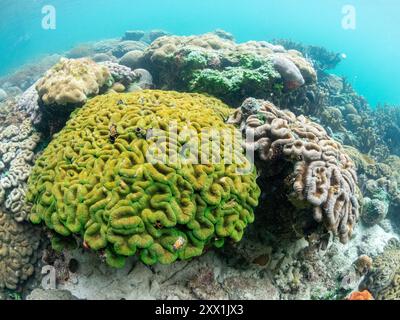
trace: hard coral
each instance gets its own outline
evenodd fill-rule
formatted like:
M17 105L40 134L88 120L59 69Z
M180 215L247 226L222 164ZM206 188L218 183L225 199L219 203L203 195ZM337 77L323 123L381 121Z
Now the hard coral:
M392 239L385 248L384 252L376 258L374 260L372 268L363 281L360 286L360 290L366 289L370 291L377 300L396 300L400 299L400 245L398 240Z
M39 105L39 97L38 93L36 89L36 83L29 88L18 98L17 103L17 109L20 111L28 114L33 124L35 125L39 124L42 120L42 116Z
M23 221L31 208L25 203L26 184L34 161L35 154L34 152L40 140L40 135L34 130L30 119L26 119L21 123L0 125L0 208L7 210L16 221Z
M36 86L39 96L44 105L53 105L64 106L70 104L80 104L85 103L88 98L98 94L101 88L109 82L110 78L110 73L106 67L99 65L89 59L84 58L80 59L63 59L46 73L44 77L39 80Z
M339 235L340 240L344 243L348 241L359 216L359 204L357 196L357 177L354 163L347 155L340 144L328 136L325 130L319 125L302 116L297 117L291 112L279 109L270 102L248 98L227 123L238 124L247 138L245 146L248 151L255 151L258 156L259 166L266 169L260 173L266 178L277 174L285 168L285 164L290 163L293 169L284 180L290 186L287 197L295 207L304 209L307 205L313 208L313 217L316 222L323 223L327 230Z
M9 215L1 211L0 212L0 288L17 289L18 285L32 275L34 271L34 264L36 261L36 256L35 251L38 247L39 243L38 236L35 230L25 224L18 223Z
M206 92L231 103L238 104L246 97L253 96L264 98L271 95L280 93L276 88L284 85L289 90L295 89L304 84L309 84L316 81L316 74L310 63L298 52L288 52L283 47L264 42L250 41L242 44L238 44L223 35L219 36L213 33L203 35L184 37L174 36L162 37L153 42L146 50L144 54L144 60L148 68L155 78L156 85L166 89L190 90L196 92Z
M45 222L48 228L63 236L82 235L84 243L101 254L105 250L108 264L120 268L128 257L137 253L145 264L163 263L168 264L178 259L188 259L200 255L210 245L222 246L225 240L240 241L246 225L254 221L253 208L257 205L260 192L255 181L256 177L253 171L243 172L237 170L249 164L239 145L232 163L223 160L228 146L222 141L222 155L213 147L206 164L197 162L191 151L206 150L208 144L192 145L193 141L200 137L206 141L211 138L211 129L231 134L236 128L223 122L231 111L219 100L201 95L159 91L143 91L136 93L99 96L91 100L71 117L66 126L52 141L37 162L29 181L28 199L33 203L31 221L35 223ZM156 133L166 134L170 143L159 141L152 135ZM181 153L188 157L185 161L178 161ZM155 157L149 160L146 156L154 151ZM162 160L156 157L160 154L166 156ZM112 127L116 134L110 136ZM170 133L171 128L176 129L176 133ZM188 128L192 138L186 135Z

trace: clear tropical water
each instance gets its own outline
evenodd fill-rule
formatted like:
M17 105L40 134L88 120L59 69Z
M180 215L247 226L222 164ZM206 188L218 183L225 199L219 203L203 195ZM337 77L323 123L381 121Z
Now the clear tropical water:
M304 43L323 46L332 51L343 53L346 58L335 71L347 77L360 94L364 95L373 106L379 103L400 104L400 92L397 87L400 80L400 65L397 61L400 57L400 30L399 26L400 2L396 0L269 0L151 0L144 1L130 0L0 0L0 76L45 53L54 53L66 50L81 42L122 36L125 31L131 29L163 29L175 34L198 34L221 28L233 33L238 41L257 40L271 40L277 38L285 38ZM44 30L41 25L44 16L41 11L43 6L51 4L56 8L56 30ZM355 29L344 29L342 23L346 14L342 11L345 5L352 5L355 10Z

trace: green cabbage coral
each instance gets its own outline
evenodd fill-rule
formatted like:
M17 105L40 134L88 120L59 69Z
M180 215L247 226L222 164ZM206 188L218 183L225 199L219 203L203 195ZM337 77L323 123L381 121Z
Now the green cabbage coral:
M247 95L258 96L267 90L271 92L277 91L275 86L281 82L280 76L274 69L271 61L261 61L255 57L247 55L243 55L237 58L239 62L238 66L232 67L228 67L222 70L210 69L208 68L194 71L192 74L192 79L189 84L189 90L193 92L206 92L215 96L224 96L229 101L240 101L244 93L252 93Z
M184 260L201 255L208 246L222 247L225 240L240 241L246 226L254 220L253 209L257 204L260 191L257 185L254 170L238 171L250 165L239 147L235 152L234 161L225 161L230 144L221 138L220 149L215 148L215 140L211 139L216 131L231 133L235 130L233 126L225 124L225 119L230 113L230 109L219 100L201 95L159 91L142 91L137 93L123 94L112 94L96 97L72 115L65 128L57 134L36 163L29 181L28 200L33 203L30 219L35 224L43 222L63 238L79 234L87 247L105 254L108 264L115 267L122 267L127 257L137 254L144 263L150 265L156 263L169 264L178 259ZM209 157L200 161L191 150L198 151L201 157L208 149ZM200 137L200 143L196 144L196 137ZM187 134L188 128L192 136Z

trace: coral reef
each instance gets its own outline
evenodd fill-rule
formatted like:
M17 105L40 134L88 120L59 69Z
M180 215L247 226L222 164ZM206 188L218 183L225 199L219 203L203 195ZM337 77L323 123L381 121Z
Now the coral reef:
M20 284L33 274L34 270L34 264L37 258L37 251L39 244L39 237L36 230L26 224L17 223L12 216L9 215L0 210L0 289L6 288L9 289L17 289Z
M33 204L30 220L35 223L43 222L58 234L67 237L73 234L83 235L83 245L100 252L111 266L122 267L126 257L137 254L145 264L163 263L168 264L178 259L189 259L202 254L205 249L213 245L221 248L225 240L239 241L242 237L245 227L254 220L253 209L257 204L260 191L255 181L256 176L252 171L240 172L241 167L249 169L249 163L238 145L231 164L225 162L221 154L205 152L207 164L199 164L196 152L200 148L210 148L211 130L219 130L230 138L235 131L234 127L223 122L231 111L218 100L200 95L158 91L142 91L137 93L99 96L91 100L81 109L75 112L64 128L49 145L37 161L29 180L28 200ZM158 141L159 134L170 141L169 145ZM191 145L198 137L202 137L201 144ZM175 127L177 134L171 134L169 125Z
M126 31L122 39L122 41L128 41L126 40L135 41L139 41L145 36L145 32L141 30L128 30L130 31Z
M23 113L28 114L31 120L34 125L38 125L42 120L42 114L39 105L39 95L36 89L36 82L22 94L17 100L17 110Z
M374 111L375 123L377 127L378 131L380 135L392 154L400 156L400 143L399 139L400 131L400 110L399 106L390 106L386 105L384 106L380 106Z
M138 75L128 67L109 61L98 63L101 65L106 67L109 71L115 82L119 82L123 84L125 86L129 86L130 84L134 82L138 79Z
M69 290L35 290L28 299L80 298L223 299L345 299L352 300L399 299L400 245L394 240L382 251L389 238L396 237L400 223L400 108L384 105L373 109L345 78L327 72L341 62L342 56L322 48L285 40L236 43L233 35L221 29L201 36L172 36L161 30L126 32L122 38L81 44L63 54L71 60L64 59L51 69L62 56L49 56L0 79L0 299L17 290L16 298L21 298L21 287L31 287L33 268L43 264L56 268L57 287ZM238 125L247 141L243 146L250 156L254 152L258 173L256 186L256 174L235 175L235 164L218 163L205 165L175 162L178 150L186 151L193 137L176 135L168 129L193 129L195 138L204 137L203 128L233 128ZM47 226L53 250L46 249L41 262L35 262L40 252L38 230L24 221L30 212L31 221ZM167 162L146 163L145 154L155 146L168 153ZM152 88L210 94L239 109L235 113L216 99L196 94L141 90ZM38 151L45 147L50 137L64 126L37 162ZM168 135L161 142L152 134L160 130ZM98 289L104 281L112 281L109 291ZM106 267L101 260L114 267L124 267L121 271ZM29 204L25 199L29 175ZM244 158L239 143L237 155ZM171 141L179 150L169 149ZM211 157L221 156L217 150ZM42 130L40 136L33 128ZM208 250L214 246L222 250Z
M133 50L135 51L131 51L125 54L119 61L120 64L128 67L133 70L136 69L141 68L143 65L143 52L138 50Z
M99 53L105 53L111 55L116 58L120 58L130 51L138 50L143 51L147 46L145 43L137 41L121 41L117 39L111 39L109 40L105 40L97 42L93 44L93 52L98 54Z
M387 215L389 210L389 205L388 201L383 201L380 199L371 199L366 197L363 201L362 216L363 222L367 224L368 225L374 225L379 223L386 218Z
M400 176L399 172L400 166L400 158L394 155L390 156L383 162L379 162L355 149L347 146L346 151L356 163L359 179L360 188L364 197L362 209L362 218L363 222L370 226L379 223L388 217L395 223L398 222L398 212L400 205Z
M361 255L355 262L354 264L357 272L361 275L363 275L367 273L371 270L373 263L373 259L366 255Z
M92 60L83 58L84 59L63 59L56 65L49 70L38 82L36 86L41 102L46 106L53 105L57 105L58 107L65 106L69 104L83 104L90 97L98 94L102 88L108 84L110 80L110 74L108 69L95 63Z
M317 70L322 72L330 69L334 69L341 61L341 57L339 53L330 52L323 47L315 46L308 46L303 44L288 40L284 39L281 39L272 41L277 45L280 45L284 47L289 50L296 50L300 52L305 56L312 60L313 64Z
M153 30L149 31L137 30L127 30L122 38L122 41L141 41L147 43L151 43L157 39L163 36L167 36L171 34L170 33L163 30ZM221 35L225 32L221 30Z
M7 99L7 95L8 96L6 92L2 89L0 87L0 102L2 102Z
M153 78L152 76L147 70L143 69L135 69L134 72L139 78L138 82L134 84L135 88L146 89L152 89L153 87ZM129 89L132 90L132 87Z
M246 137L245 150L256 152L259 159L258 165L261 169L261 175L268 181L271 176L275 176L285 169L285 163L291 163L292 171L283 179L288 185L287 201L291 202L293 206L302 209L311 206L313 211L312 216L316 222L323 223L327 230L337 234L342 242L346 243L349 239L359 216L359 206L357 190L357 176L354 163L344 151L341 145L327 135L326 131L319 125L302 116L296 117L292 112L280 110L271 103L266 101L248 98L230 119L228 123L239 125Z
M40 140L40 135L34 130L30 120L26 119L21 122L9 125L5 123L0 125L0 207L9 212L16 221L24 221L30 210L30 206L25 203L26 184L34 161L35 156L34 152Z
M306 83L308 84L316 81L316 73L309 62L296 51L286 51L282 46L275 46L269 43L252 41L241 44L237 44L225 36L219 37L220 32L188 37L170 36L162 37L153 42L145 51L144 58L149 70L155 78L155 82L158 87L185 91L206 92L235 105L241 103L245 97L251 96L266 98L272 94L280 95L284 87L290 91Z
M21 67L13 73L4 77L0 78L0 86L10 95L15 96L21 93L26 90L36 82L45 72L59 61L62 56L55 54L53 55L46 56L32 63L25 65Z
M366 289L378 300L396 300L400 299L400 245L398 240L392 240L387 246L382 254L374 259L373 266L370 272L368 273L360 286L360 290Z

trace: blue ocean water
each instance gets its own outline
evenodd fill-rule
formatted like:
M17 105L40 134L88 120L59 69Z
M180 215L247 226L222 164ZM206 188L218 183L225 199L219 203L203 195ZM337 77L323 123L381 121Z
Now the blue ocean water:
M277 38L285 38L308 44L323 46L333 51L342 53L347 57L335 71L347 77L360 94L364 95L373 106L379 103L400 104L400 91L397 86L400 81L400 21L400 0L207 0L22 0L0 0L0 75L4 75L19 66L43 54L60 52L82 42L122 36L127 29L163 29L175 34L184 35L205 33L220 28L233 33L238 41L257 40L269 40ZM44 30L41 25L43 17L42 8L46 5L53 5L56 9L57 21L56 30ZM345 29L341 23L345 16L342 10L347 5L351 5L355 10L355 29Z

